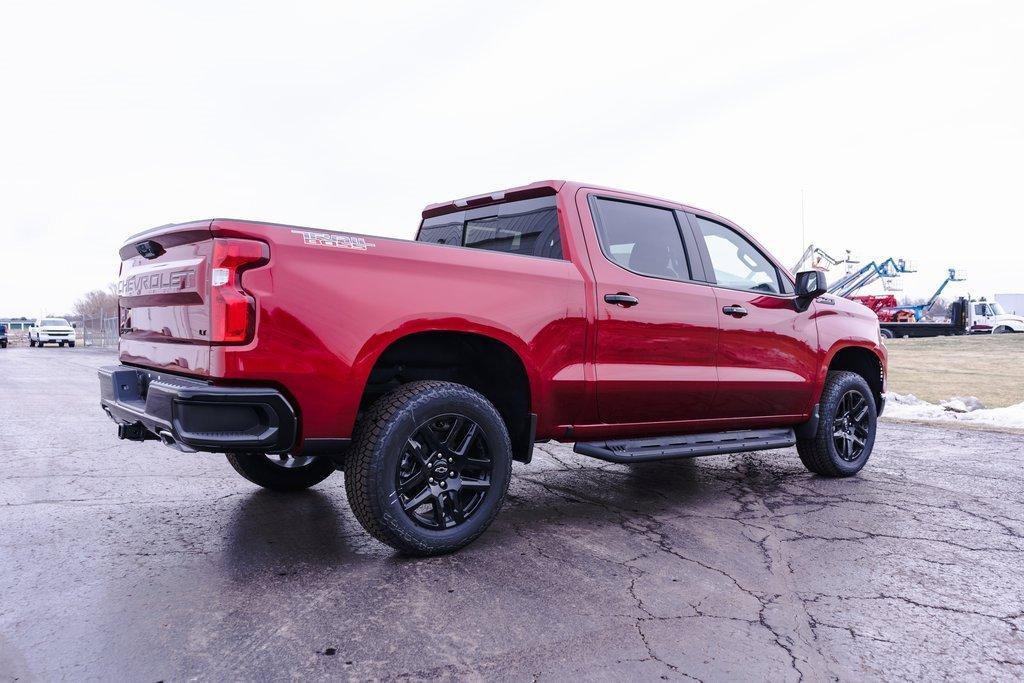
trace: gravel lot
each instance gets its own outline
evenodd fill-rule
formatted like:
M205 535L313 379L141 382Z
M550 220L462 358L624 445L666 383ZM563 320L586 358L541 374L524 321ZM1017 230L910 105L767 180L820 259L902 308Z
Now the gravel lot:
M340 473L304 494L280 495L259 490L234 473L220 456L179 454L154 443L121 443L98 406L95 370L114 356L87 349L0 349L0 447L7 470L0 482L0 677L8 679L258 679L302 678L715 679L746 680L955 678L1018 679L1024 675L1024 435L889 423L883 425L873 458L859 478L840 481L811 477L790 450L625 467L586 460L560 445L540 445L533 465L517 465L509 499L493 528L471 547L453 556L420 560L402 558L365 535L347 508Z

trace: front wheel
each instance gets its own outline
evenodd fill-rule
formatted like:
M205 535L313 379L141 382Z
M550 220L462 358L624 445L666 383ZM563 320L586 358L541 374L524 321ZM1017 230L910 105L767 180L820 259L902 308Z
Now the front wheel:
M846 477L854 475L864 467L872 451L877 427L877 417L874 396L865 379L856 373L845 371L833 371L828 374L819 406L819 420L816 434L812 438L796 440L798 453L805 467L812 472L829 477Z
M70 348L74 348L76 344L76 342L74 341L71 341L67 343Z
M328 457L277 455L269 455L257 453L229 453L226 458L233 468L246 479L264 488L279 491L295 491L308 488L326 479L335 469L334 462Z
M345 467L346 493L355 516L371 535L402 552L417 555L430 555L452 552L470 543L486 530L501 508L511 477L511 445L506 426L494 406L479 393L463 385L438 381L420 381L402 385L376 402L359 421Z
M31 336L29 339L29 346L31 347L35 347L36 344L34 340L31 339Z

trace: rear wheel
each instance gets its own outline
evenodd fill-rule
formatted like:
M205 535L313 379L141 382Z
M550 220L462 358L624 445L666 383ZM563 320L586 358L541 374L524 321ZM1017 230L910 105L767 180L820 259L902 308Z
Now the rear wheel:
M870 388L863 376L847 371L832 371L828 375L819 406L819 420L817 432L813 438L797 440L797 450L803 463L811 472L830 477L849 477L860 471L866 463L873 449L877 424L876 405Z
M229 453L226 458L233 468L246 479L264 488L279 491L295 491L310 487L326 479L335 469L333 461L327 457L295 457L288 455L271 455L256 453Z
M402 552L423 556L451 552L469 544L487 529L501 508L511 475L511 446L506 427L494 406L479 393L463 385L437 381L422 381L405 384L377 401L360 420L345 466L346 491L353 513L371 535Z
M892 339L894 336L892 331L884 328L880 328L880 334L883 339Z

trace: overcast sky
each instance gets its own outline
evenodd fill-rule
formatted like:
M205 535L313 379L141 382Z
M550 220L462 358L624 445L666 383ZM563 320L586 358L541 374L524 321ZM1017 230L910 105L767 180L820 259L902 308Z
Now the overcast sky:
M0 20L0 316L67 312L80 294L117 280L117 248L128 234L159 224L216 216L240 217L411 238L425 204L549 178L570 178L663 196L721 213L750 230L789 265L800 255L802 189L807 239L837 254L848 248L862 260L902 257L915 260L919 273L904 279L905 294L927 296L952 265L966 270L969 279L950 293L1023 292L1021 200L1024 180L1024 2L822 2L410 3L22 2L6 0Z

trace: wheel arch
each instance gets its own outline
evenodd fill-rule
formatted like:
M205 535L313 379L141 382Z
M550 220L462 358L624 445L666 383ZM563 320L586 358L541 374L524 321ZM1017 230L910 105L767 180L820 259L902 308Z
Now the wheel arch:
M364 412L376 399L400 385L419 380L441 380L457 382L478 391L495 406L506 425L513 447L513 459L528 463L531 459L536 421L533 404L537 384L536 373L526 360L529 356L522 341L505 331L460 325L446 326L406 327L399 332L380 337L369 344L355 365L361 371L359 413Z
M832 350L825 365L825 372L843 370L853 372L862 376L870 387L877 406L880 410L885 384L885 362L881 355L872 347L863 345L842 345Z

